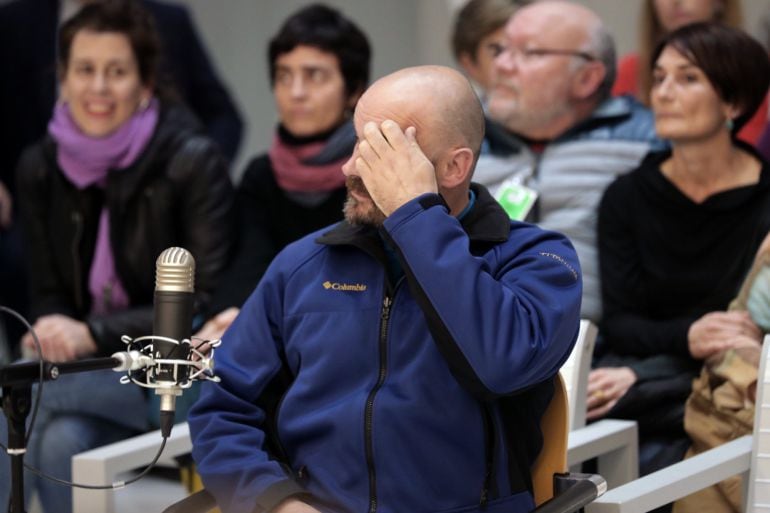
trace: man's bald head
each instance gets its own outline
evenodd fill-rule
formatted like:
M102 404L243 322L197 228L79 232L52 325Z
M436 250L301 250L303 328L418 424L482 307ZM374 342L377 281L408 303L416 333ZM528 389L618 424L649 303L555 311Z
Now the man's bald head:
M417 130L417 139L427 156L433 161L440 153L453 147L463 146L471 149L477 157L484 134L484 115L480 102L467 79L459 72L451 68L440 66L419 66L402 69L379 79L368 88L360 99L356 108L356 117L364 121L380 122L386 119L393 119L404 129L413 125Z
M412 126L420 152L432 163L435 178L435 183L453 215L457 215L468 203L468 188L484 135L484 115L480 102L467 79L457 71L443 66L421 66L399 70L378 80L367 89L359 100L355 109L354 124L359 140L363 139L365 126L382 126L387 119L393 121L406 133ZM374 202L355 168L359 159L358 146L352 157L343 167L347 180L348 196L344 209L345 217L350 223L378 226L385 220L385 214Z

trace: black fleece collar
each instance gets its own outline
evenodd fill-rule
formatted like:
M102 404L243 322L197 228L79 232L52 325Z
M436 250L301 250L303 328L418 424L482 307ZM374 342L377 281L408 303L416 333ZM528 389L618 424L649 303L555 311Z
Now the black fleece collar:
M470 212L461 220L461 224L472 242L488 242L497 243L506 241L510 232L510 218L485 187L479 184L472 183L471 188L476 195L476 201ZM352 245L371 250L371 245L379 246L380 238L375 227L367 226L354 226L346 221L342 221L319 237L315 242L328 245Z

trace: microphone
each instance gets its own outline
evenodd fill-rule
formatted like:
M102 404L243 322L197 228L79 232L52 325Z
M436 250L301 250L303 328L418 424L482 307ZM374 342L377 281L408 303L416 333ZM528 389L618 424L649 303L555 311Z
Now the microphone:
M187 361L190 353L190 340L192 327L195 262L193 256L185 248L171 247L161 252L156 262L156 280L154 296L153 337L153 357L157 365L150 371L154 376L156 394L160 396L160 425L163 436L169 436L174 419L176 397L182 394L182 384L188 381L189 367L178 363Z

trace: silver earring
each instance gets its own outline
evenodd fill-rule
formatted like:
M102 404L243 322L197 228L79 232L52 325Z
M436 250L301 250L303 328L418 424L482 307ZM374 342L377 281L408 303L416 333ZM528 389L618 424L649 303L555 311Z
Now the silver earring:
M140 102L139 106L140 110L144 111L145 110L149 107L150 100L147 98L143 98Z
M734 128L734 122L732 118L727 118L725 122L725 125L728 132L732 133Z

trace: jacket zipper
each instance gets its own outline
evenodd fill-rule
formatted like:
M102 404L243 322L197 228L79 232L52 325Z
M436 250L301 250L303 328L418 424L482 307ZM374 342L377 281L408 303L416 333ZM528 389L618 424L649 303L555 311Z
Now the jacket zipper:
M381 314L379 341L379 350L380 362L377 382L370 392L366 402L365 413L365 432L366 454L367 465L369 476L370 492L369 513L375 513L377 505L376 478L373 457L373 448L372 431L374 398L378 391L382 386L385 380L387 373L387 346L388 324L392 302L392 298L386 294L383 303Z
M480 507L485 507L489 499L490 488L492 488L495 464L494 462L496 450L496 432L494 418L488 405L482 403L480 406L486 441L485 444L485 473L479 503Z
M73 224L75 225L75 235L72 241L71 250L73 261L74 290L76 306L79 311L82 311L84 305L81 278L80 257L79 248L83 233L83 217L80 212L74 211L71 216Z

